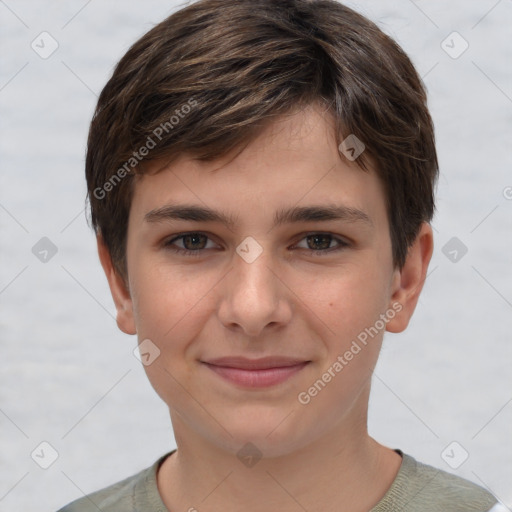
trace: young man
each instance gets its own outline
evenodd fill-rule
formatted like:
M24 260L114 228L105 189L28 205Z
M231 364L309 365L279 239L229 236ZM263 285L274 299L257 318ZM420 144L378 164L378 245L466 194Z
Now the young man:
M142 360L154 389L168 405L178 448L138 474L65 507L62 512L95 511L281 512L484 511L497 510L496 498L475 484L418 462L400 450L382 446L367 434L367 413L371 379L385 331L400 332L406 328L416 306L432 253L433 191L438 171L433 129L422 84L409 59L395 43L366 18L331 0L203 0L180 10L146 34L123 57L101 95L90 130L86 169L93 224L97 232L99 253L117 309L117 323L122 332L138 335Z

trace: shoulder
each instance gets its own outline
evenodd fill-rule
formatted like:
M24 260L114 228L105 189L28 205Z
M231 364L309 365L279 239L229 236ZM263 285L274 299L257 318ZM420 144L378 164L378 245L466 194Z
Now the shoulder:
M149 467L131 476L109 486L82 497L62 508L57 512L98 512L99 509L103 512L135 512L139 510L138 504L154 504L155 497L150 495L156 488L156 472L159 465L169 454L166 454Z
M134 490L137 482L144 478L144 474L147 470L143 471L125 479L74 501L57 512L97 512L99 508L103 512L111 512L124 510L128 511L132 510L129 506L133 499Z
M485 489L468 480L429 465L417 461L412 457L401 452L403 459L402 465L396 478L388 492L383 499L371 512L384 512L398 509L409 512L432 512L436 511L451 512L488 512L497 502L496 498Z

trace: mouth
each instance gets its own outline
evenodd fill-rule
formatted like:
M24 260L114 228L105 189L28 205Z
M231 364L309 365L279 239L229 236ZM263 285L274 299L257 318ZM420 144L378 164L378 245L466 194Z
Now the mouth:
M225 380L243 387L254 388L261 388L276 385L285 381L302 370L306 366L311 362L297 359L278 357L268 357L259 359L235 358L221 358L208 361L201 361L201 363Z

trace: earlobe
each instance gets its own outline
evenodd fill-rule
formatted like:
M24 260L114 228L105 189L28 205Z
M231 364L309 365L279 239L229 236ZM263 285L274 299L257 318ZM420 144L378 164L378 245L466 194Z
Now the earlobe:
M431 259L433 251L433 235L431 226L427 223L423 223L415 240L409 249L405 263L402 269L396 269L393 277L391 301L390 306L398 313L386 324L386 330L390 332L401 332L405 330L413 314L426 278L429 263Z
M127 334L136 334L136 329L133 312L133 304L130 293L122 276L121 277L114 267L110 253L100 234L97 238L98 253L101 264L106 275L117 313L116 321L120 330Z

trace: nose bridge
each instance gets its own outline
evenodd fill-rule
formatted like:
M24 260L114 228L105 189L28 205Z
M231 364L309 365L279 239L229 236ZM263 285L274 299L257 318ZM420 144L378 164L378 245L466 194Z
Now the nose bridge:
M274 266L270 249L266 248L264 249L262 245L250 237L247 238L236 249L237 254L234 258L233 264L232 289L241 298L248 303L255 302L254 306L262 307L266 303L276 302L276 288L275 277L272 268Z

